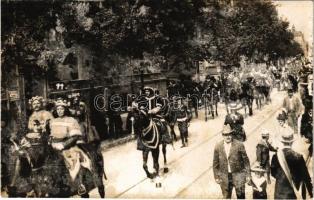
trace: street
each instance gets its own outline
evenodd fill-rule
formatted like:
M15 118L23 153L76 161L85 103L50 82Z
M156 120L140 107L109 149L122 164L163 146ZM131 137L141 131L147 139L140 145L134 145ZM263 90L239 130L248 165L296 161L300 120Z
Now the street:
M168 166L170 171L166 174L163 173L163 156L160 152L160 171L162 187L157 189L154 182L146 177L145 173L142 167L142 158L141 151L136 150L136 142L135 140L128 143L104 150L105 169L108 179L106 183L106 197L111 198L222 198L222 196L219 185L215 183L213 176L212 164L214 145L223 138L220 133L222 128L224 119L226 112L223 104L219 104L219 116L214 119L204 120L204 110L199 111L199 119L193 119L189 128L189 146L185 148L180 148L181 144L179 140L174 143L174 147L168 146L167 151ZM262 110L256 110L254 104L254 116L245 118L244 126L248 138L245 144L246 150L252 166L256 159L255 148L260 136L262 128L270 130L272 140L276 143L276 134L274 131L277 124L276 114L282 103L283 97L287 94L284 92L278 92L274 90L272 93L272 104L263 106ZM298 138L293 147L296 151L304 153L304 157L306 156L307 146L302 139ZM274 191L274 179L272 179L272 184L268 185L268 194L271 199ZM247 185L246 190L247 198L252 198L252 188ZM152 171L152 158L149 156L148 166ZM97 197L97 193L94 189L91 196ZM175 129L177 136L179 135L178 129ZM233 196L235 199L235 191Z

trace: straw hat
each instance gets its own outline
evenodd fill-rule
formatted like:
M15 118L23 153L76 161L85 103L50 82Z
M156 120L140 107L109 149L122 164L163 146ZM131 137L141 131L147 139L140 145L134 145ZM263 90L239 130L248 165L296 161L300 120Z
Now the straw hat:
M260 163L255 163L251 169L252 172L266 172L266 170L262 168L259 164Z

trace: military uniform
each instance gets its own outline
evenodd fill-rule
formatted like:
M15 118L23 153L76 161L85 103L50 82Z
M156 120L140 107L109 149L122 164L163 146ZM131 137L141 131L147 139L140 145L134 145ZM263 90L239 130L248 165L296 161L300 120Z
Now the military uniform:
M184 146L186 146L188 142L188 124L191 119L191 114L187 107L184 105L181 106L176 108L175 108L173 112L174 112L175 119L178 123L178 127L180 132L180 135L183 147Z
M229 124L233 130L234 132L234 138L242 142L246 140L246 136L245 132L243 128L244 120L243 115L237 112L234 114L231 113L226 115L224 124L226 125Z

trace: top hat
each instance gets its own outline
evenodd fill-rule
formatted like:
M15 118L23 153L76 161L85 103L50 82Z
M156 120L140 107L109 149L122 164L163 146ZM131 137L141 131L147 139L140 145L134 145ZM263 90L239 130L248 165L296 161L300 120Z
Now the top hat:
M229 135L233 133L233 131L229 124L223 126L222 135Z

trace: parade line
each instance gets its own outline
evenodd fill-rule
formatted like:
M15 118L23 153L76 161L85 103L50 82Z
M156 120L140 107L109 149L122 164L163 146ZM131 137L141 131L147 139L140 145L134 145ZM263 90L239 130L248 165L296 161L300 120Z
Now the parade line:
M223 132L221 131L220 131L215 134L207 138L203 141L191 148L190 151L188 151L184 154L175 159L168 163L168 167L171 168L173 164L177 163L177 161L178 161L185 157L196 150L197 149L201 147L209 141L217 136ZM280 105L275 108L277 109L273 109L269 111L266 113L264 114L268 115L261 123L255 126L252 130L248 131L248 133L252 133L253 132L259 128L271 118L278 110L281 106L281 103ZM194 183L200 178L209 170L213 167L211 165L210 167L201 173L201 175L200 175L189 184L178 192L173 198L177 197L178 196L185 191L188 187ZM122 192L114 196L113 198L118 198L142 183L148 179L150 178L145 177L140 181L135 184ZM251 134L247 134L248 135L248 139ZM160 171L164 170L162 169L164 168L160 168ZM270 103L268 106L271 105Z

